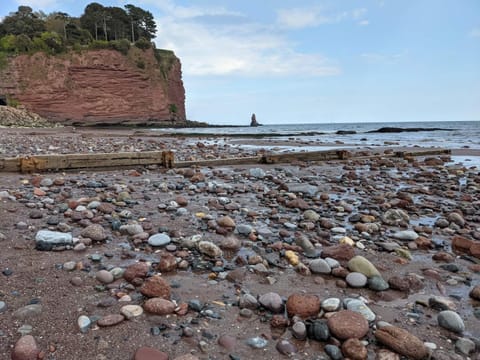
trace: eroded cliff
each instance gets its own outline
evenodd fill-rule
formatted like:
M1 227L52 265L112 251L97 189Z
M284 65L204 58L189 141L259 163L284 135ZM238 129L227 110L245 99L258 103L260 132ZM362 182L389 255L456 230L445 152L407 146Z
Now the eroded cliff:
M185 93L181 75L181 62L171 51L147 49L143 50L132 47L126 56L114 50L105 50L71 51L63 55L50 56L40 52L30 55L20 55L9 58L7 63L0 71L0 94L42 116L57 122L74 125L146 125L180 123L185 121Z

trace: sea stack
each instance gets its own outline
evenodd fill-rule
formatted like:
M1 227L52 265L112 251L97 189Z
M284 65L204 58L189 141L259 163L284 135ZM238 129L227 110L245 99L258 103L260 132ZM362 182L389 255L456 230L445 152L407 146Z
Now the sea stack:
M251 117L251 121L250 126L253 127L257 127L261 125L257 122L255 113L253 113Z

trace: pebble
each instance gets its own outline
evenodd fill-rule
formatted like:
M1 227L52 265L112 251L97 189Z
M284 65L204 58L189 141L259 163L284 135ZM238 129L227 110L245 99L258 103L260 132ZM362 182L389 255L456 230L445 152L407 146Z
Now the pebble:
M296 321L292 327L292 334L296 339L301 340L305 340L307 336L307 328L304 322L302 321Z
M114 281L114 277L112 273L106 270L101 270L96 273L96 279L102 283L104 284L108 284L113 282Z
M461 333L465 330L465 326L463 321L461 317L455 312L450 310L441 311L437 316L437 319L439 326L456 333Z
M169 283L165 279L159 275L155 275L145 280L143 284L140 289L140 292L145 296L154 298L158 297L166 299L170 299L171 288Z
M73 245L73 238L71 233L56 232L48 230L39 230L35 237L35 246L37 250L48 251L64 247Z
M310 262L309 267L312 273L319 274L330 274L331 272L331 268L327 261L323 259L315 259Z
M399 240L406 241L415 241L419 236L415 231L411 230L405 230L401 231L398 231L396 232L391 236Z
M367 349L363 342L357 339L352 338L347 340L343 343L341 348L343 355L347 358L354 360L363 360L367 359L368 353Z
M121 314L111 314L104 316L97 321L97 325L101 327L108 327L117 325L125 320L125 317Z
M198 250L203 254L208 256L211 258L220 258L223 254L222 250L216 245L212 242L208 241L201 241L197 243Z
M151 298L145 302L143 306L144 310L150 313L157 315L165 315L172 314L175 310L176 307L174 303L168 300L161 298Z
M37 360L40 350L38 346L34 337L30 335L25 335L20 338L16 343L12 351L11 358L13 360Z
M77 324L79 328L79 329L82 333L86 333L90 327L92 322L91 322L90 318L84 315L81 315L77 320Z
M363 301L356 299L344 299L344 303L346 304L346 308L349 310L353 311L362 315L367 321L371 322L375 320L376 316L373 312Z
M384 291L389 289L389 285L387 281L386 281L380 276L373 276L368 279L368 286L371 290L376 291Z
M255 337L247 339L246 344L253 348L260 349L264 348L268 345L268 341L265 339L261 337Z
M321 304L320 303L320 299L315 295L293 294L288 297L286 304L287 312L290 317L297 316L304 318L315 316L319 313Z
M307 324L307 336L312 339L314 339L318 341L327 341L330 337L330 332L327 320L323 319L317 319L319 320L308 321Z
M363 315L350 310L342 310L329 317L327 322L330 332L335 336L340 339L345 340L351 338L363 338L367 333L369 329L368 322Z
M232 336L228 335L221 335L218 339L218 344L223 347L229 351L231 351L235 348L236 344L236 338Z
M356 288L360 288L365 286L367 283L367 277L363 274L359 272L352 272L347 275L347 276L345 280L349 286Z
M138 349L137 349L135 353L134 358L133 360L169 360L169 356L165 353L156 349L148 347L142 347Z
M341 300L338 298L328 298L324 300L323 300L321 304L321 307L324 311L329 312L333 312L339 310L341 305Z
M258 302L265 308L275 313L280 313L283 309L283 303L282 299L279 294L273 292L269 292L269 293L264 294L259 297Z
M327 355L333 360L339 360L343 359L343 356L341 351L339 347L335 345L329 344L328 344L324 346L324 350Z
M107 234L105 230L101 225L97 224L93 224L88 226L82 230L81 235L82 237L92 239L90 240L96 241L98 242L103 241L107 238Z
M155 234L149 237L148 242L148 243L150 246L159 247L164 246L170 243L172 241L171 240L170 236L164 233L158 233L160 234Z
M480 285L476 285L478 286L473 287L469 293L469 296L473 299L480 301Z
M455 343L455 349L461 353L462 354L468 356L475 351L476 346L474 342L471 340L467 338L459 338Z
M42 305L40 304L31 304L25 306L18 309L14 312L14 317L17 319L23 320L27 320L33 317L41 316L42 312Z
M409 358L420 360L428 357L429 353L428 349L419 338L405 330L395 326L385 326L375 332L375 338L380 342L396 352Z
M287 340L283 339L282 339L277 342L276 347L277 351L283 355L289 356L297 353L298 351L297 347L294 344Z
M374 265L368 260L364 257L359 255L352 258L348 261L348 267L350 271L362 273L364 275L368 278L375 276L381 276L381 275Z
M137 317L143 314L143 309L141 306L137 305L125 305L120 309L120 313L128 319L130 319L136 317Z
M4 301L0 301L0 314L4 312L5 310L6 312L7 307L6 303Z

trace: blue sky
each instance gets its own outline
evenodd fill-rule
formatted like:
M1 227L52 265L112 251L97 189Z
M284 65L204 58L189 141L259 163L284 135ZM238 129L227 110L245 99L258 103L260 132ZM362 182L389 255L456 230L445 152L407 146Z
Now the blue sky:
M266 124L287 123L313 123L431 121L480 120L480 0L290 0L234 1L200 0L196 1L160 0L125 1L97 1L106 6L121 6L132 3L152 12L157 22L157 47L173 49L182 61L188 119L217 124L249 124L251 113L256 113L258 122ZM77 0L1 0L0 17L16 10L19 4L31 6L35 10L66 12L73 16L80 16L89 1Z

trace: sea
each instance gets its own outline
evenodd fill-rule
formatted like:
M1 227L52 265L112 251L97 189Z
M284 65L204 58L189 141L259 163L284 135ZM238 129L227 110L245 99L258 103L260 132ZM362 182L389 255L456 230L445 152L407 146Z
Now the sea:
M274 146L276 151L307 151L326 150L341 147L346 149L356 147L370 147L383 146L434 147L452 149L465 149L480 150L480 121L444 121L442 122L397 122L339 123L321 123L264 125L256 127L242 126L234 126L199 128L163 128L154 130L162 133L181 134L196 134L204 136L232 136L244 138L261 138L265 140L274 139L283 144ZM457 163L465 162L465 165L480 167L480 156L456 156L453 160ZM380 132L373 131L388 127L406 130L414 129L417 131ZM268 148L265 144L259 145L248 145L244 143L238 146ZM299 145L302 141L306 144Z

